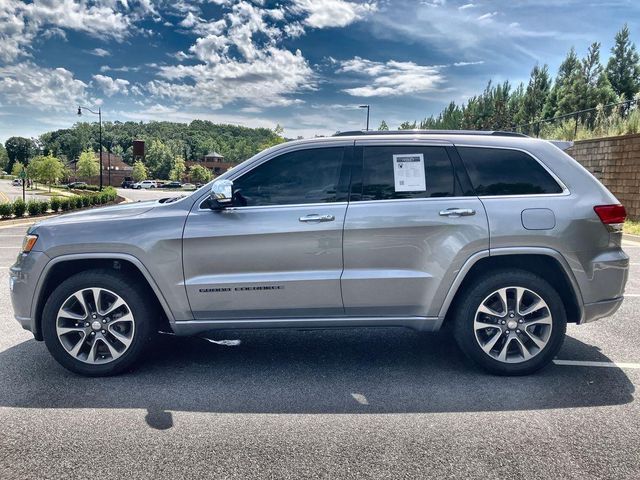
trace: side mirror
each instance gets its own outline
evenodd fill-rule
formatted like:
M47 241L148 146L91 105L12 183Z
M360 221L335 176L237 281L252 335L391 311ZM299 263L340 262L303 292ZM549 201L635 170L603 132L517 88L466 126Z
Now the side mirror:
M211 186L210 197L210 202L213 209L222 209L232 205L233 197L233 183L231 180L223 179L214 182Z

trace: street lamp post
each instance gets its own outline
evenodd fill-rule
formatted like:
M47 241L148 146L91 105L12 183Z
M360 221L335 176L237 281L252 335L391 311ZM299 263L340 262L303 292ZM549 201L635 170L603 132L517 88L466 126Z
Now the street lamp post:
M99 130L100 162L99 185L99 190L102 191L103 187L103 157L102 134L101 107L99 107L97 112L94 111L86 107L82 106L78 106L77 114L82 116L82 109L88 110L91 113L95 114L99 116Z
M370 109L370 105L366 104L368 105L360 105L359 108L365 108L367 109L366 124L366 131L370 130L369 129L369 119Z

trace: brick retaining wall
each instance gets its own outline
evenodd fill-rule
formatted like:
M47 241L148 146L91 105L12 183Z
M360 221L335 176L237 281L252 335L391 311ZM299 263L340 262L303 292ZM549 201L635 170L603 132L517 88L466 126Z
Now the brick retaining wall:
M578 141L570 148L566 152L574 158L599 179L619 200L626 208L629 219L640 220L640 134L619 136Z

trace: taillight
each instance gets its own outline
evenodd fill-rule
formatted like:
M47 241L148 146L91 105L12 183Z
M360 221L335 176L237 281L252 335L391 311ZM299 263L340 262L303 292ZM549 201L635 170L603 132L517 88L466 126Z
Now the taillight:
M623 205L618 204L616 205L605 205L595 206L594 210L603 224L607 226L610 231L621 231L626 218L626 211Z

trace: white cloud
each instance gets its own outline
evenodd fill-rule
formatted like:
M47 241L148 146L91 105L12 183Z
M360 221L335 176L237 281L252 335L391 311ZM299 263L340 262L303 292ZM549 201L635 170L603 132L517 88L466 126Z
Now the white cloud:
M110 56L111 54L108 50L101 48L93 48L95 49L89 51L88 53L89 53L96 56L103 57Z
M476 5L472 3L468 3L463 5L462 5L458 7L458 10L464 10L472 8L474 8Z
M290 7L292 11L306 15L306 17L303 21L304 24L313 28L343 27L348 25L363 18L367 15L378 10L377 3L373 1L369 2L359 3L342 0L293 0L292 6Z
M0 0L0 60L10 62L22 55L28 56L35 40L39 38L48 38L54 35L65 37L65 30L79 31L96 38L122 41L135 29L133 22L147 14L156 14L153 6L146 0L139 0L134 8L129 6L127 1L101 0L92 2L73 0L35 0L29 3L18 0Z
M384 96L399 96L435 90L444 80L440 66L426 66L418 65L413 62L400 62L392 60L385 62L378 62L357 57L342 62L338 73L351 73L369 78L371 83L357 87L342 90L353 96L367 97Z
M486 13L477 17L477 20L480 21L486 20L490 19L498 14L499 13L495 11L493 12Z
M110 97L116 94L120 94L127 95L130 82L124 79L115 79L111 77L99 74L93 76L93 78L98 86L99 86L108 97Z
M71 72L63 68L57 68L51 69L37 66L32 61L27 61L20 64L0 66L0 99L8 104L17 105L24 105L41 110L53 109L58 110L67 110L80 103L87 102L86 92L87 84L75 78Z
M181 61L191 57L201 63L193 65L158 65L158 78L149 82L146 87L152 96L181 102L187 105L217 108L238 100L248 103L250 108L300 103L290 96L298 92L315 88L315 74L299 50L293 51L282 48L278 45L284 34L272 21L284 18L281 9L266 9L243 0L227 4L227 11L215 21L208 21L190 10L179 24L200 35L189 49L190 57L184 52L176 53L176 60Z
M464 61L456 62L453 64L455 67L459 67L477 65L483 64L486 63L482 60L478 61Z

